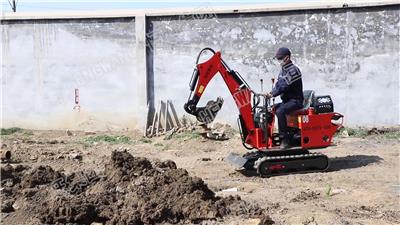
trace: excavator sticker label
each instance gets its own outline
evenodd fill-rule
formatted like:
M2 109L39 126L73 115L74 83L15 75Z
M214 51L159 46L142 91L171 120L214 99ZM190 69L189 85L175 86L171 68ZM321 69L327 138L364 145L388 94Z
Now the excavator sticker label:
M204 90L204 86L202 85L200 85L198 92L200 94L202 94Z

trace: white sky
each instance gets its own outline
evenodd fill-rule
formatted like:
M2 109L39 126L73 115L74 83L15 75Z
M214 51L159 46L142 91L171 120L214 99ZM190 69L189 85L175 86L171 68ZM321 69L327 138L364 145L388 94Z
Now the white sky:
M210 0L206 1L194 0L140 0L119 0L115 1L109 0L85 0L81 1L75 0L62 0L58 1L40 0L16 0L17 12L37 11L82 10L96 10L119 9L157 8L191 7L201 6L205 4L209 6L227 6L269 3L305 2L322 2L315 0L241 0L216 0L212 1ZM10 4L13 0L1 0L1 11L8 12L12 11Z

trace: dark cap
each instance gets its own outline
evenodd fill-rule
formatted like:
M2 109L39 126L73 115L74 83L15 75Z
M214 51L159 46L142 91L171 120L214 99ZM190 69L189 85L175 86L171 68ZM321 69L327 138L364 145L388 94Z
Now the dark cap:
M289 55L290 57L291 53L290 50L286 47L280 47L276 53L275 56L276 59L282 59L284 56Z

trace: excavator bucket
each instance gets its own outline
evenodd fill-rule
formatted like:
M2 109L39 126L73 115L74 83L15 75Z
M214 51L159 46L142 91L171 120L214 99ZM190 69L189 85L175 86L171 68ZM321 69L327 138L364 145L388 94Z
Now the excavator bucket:
M221 108L223 104L224 100L220 97L219 97L215 100L217 101L210 100L212 101L207 102L206 106L202 107L198 107L196 110L197 114L196 117L198 121L206 124L211 123L215 118L217 114Z
M226 161L237 169L243 168L246 163L247 163L248 159L244 158L242 155L234 154L236 153L231 153L226 157Z

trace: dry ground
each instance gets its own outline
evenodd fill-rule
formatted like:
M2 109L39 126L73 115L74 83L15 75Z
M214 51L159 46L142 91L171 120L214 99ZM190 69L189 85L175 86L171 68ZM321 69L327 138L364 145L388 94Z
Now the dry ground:
M400 205L399 158L400 142L397 136L390 138L385 135L372 135L362 138L346 137L335 138L335 146L321 150L331 158L330 169L326 172L277 176L269 178L263 178L256 176L246 176L235 170L223 160L230 152L245 153L238 134L233 134L228 141L216 141L203 138L194 131L174 134L170 139L166 140L162 137L149 139L143 138L139 132L99 132L88 134L84 132L44 131L21 130L12 134L2 136L3 148L12 150L13 164L22 164L32 166L49 165L55 169L62 169L67 173L84 169L102 170L112 151L125 149L134 156L143 156L151 159L172 160L176 162L177 166L188 170L191 176L200 176L217 195L240 195L244 200L257 203L268 210L269 214L276 224L317 224L321 225L376 224L400 224ZM10 213L2 213L2 224L24 224L24 212L18 211ZM227 218L223 221L214 222L220 224L244 224L249 223L239 218ZM222 190L236 187L238 191L228 192Z

